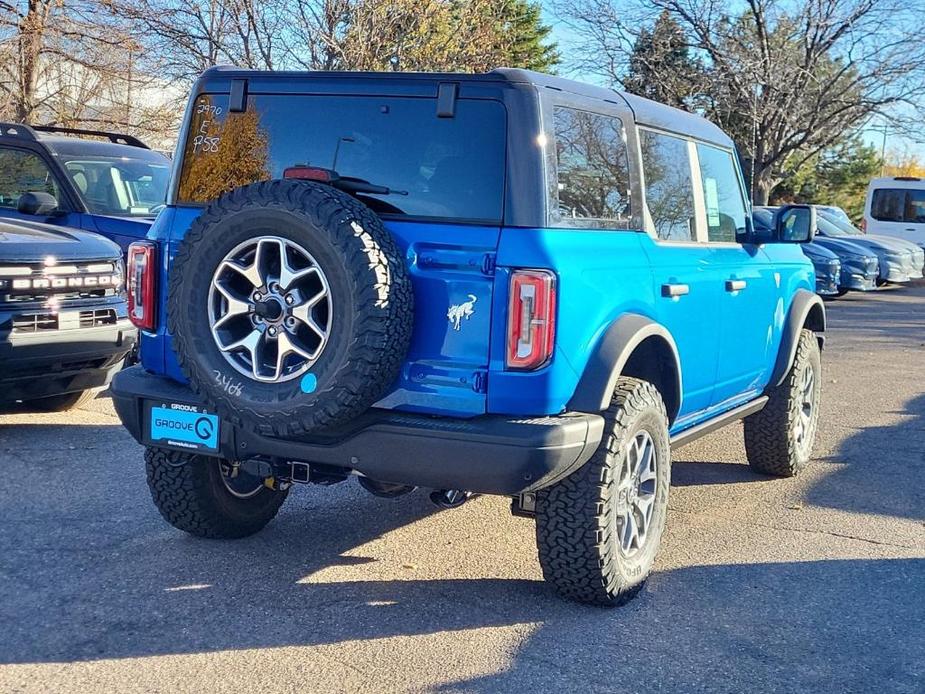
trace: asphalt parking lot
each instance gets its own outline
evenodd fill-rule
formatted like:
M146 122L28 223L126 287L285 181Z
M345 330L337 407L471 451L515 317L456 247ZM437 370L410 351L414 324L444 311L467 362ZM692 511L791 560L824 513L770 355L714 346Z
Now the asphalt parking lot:
M0 692L194 691L659 691L863 691L922 692L925 670L925 284L916 287L847 297L829 305L830 330L824 360L824 412L812 467L797 480L770 480L751 473L745 462L740 426L718 432L678 452L672 475L669 527L653 577L635 602L612 611L561 602L540 579L530 521L511 517L504 499L478 498L458 510L438 511L421 491L395 502L373 498L352 481L330 488L296 488L276 521L252 538L232 542L195 540L165 525L148 497L140 447L122 430L108 400L101 397L80 411L60 415L0 414L0 586Z

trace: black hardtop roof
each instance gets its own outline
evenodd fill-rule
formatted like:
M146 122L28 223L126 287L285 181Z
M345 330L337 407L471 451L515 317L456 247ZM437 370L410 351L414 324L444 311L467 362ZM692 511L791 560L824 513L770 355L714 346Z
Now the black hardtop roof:
M228 88L230 80L241 79L249 81L248 91L273 93L279 91L282 83L296 81L306 81L348 84L358 92L381 93L383 82L403 86L402 92L411 91L433 95L437 82L456 82L465 85L500 88L530 85L538 89L549 89L564 93L621 105L631 109L637 124L686 135L729 148L733 148L733 142L721 129L703 117L634 95L570 79L522 69L500 68L484 73L304 71L264 71L244 69L232 66L216 66L205 71L197 82L196 93Z
M100 140L79 139L75 137L39 133L38 140L44 144L54 153L65 155L82 155L139 160L169 165L169 159L161 153L148 149Z

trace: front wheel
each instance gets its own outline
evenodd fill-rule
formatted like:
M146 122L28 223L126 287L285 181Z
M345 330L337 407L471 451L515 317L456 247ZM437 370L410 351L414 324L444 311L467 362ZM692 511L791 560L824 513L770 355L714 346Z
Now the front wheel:
M275 517L288 494L288 490L270 489L263 480L238 469L232 462L222 459L151 448L146 448L145 455L147 481L154 502L162 516L174 527L198 537L227 539L245 537L256 533Z
M783 382L770 390L768 402L764 409L744 419L744 437L747 459L753 469L764 474L783 477L793 477L803 469L810 459L818 423L821 394L821 355L817 339L812 331L805 329L801 331L793 364Z
M536 494L536 534L539 558L545 579L563 596L584 603L612 606L626 602L640 590L651 569L666 522L670 474L670 449L666 409L658 390L650 383L633 378L621 378L618 382L610 406L605 412L605 433L598 449L586 464L563 480Z
M98 392L94 389L89 389L26 401L25 404L39 410L47 412L64 412L79 408L93 400Z

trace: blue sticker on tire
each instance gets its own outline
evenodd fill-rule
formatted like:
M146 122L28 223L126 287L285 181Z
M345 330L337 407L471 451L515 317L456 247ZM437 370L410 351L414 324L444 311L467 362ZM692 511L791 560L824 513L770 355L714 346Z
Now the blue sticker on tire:
M183 448L217 450L219 437L219 419L216 415L183 409L174 409L162 406L150 408L150 436L153 441L162 441L171 445Z

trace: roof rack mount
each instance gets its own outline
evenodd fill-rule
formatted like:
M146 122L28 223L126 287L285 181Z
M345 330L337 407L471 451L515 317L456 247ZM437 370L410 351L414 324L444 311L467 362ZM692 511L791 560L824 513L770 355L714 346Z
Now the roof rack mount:
M15 137L22 139L36 141L38 138L34 130L30 126L20 123L0 122L0 136Z
M74 128L50 125L41 125L39 126L31 126L33 130L44 132L101 137L107 138L111 142L117 144L122 144L147 149L151 148L142 141L134 136L106 131Z

